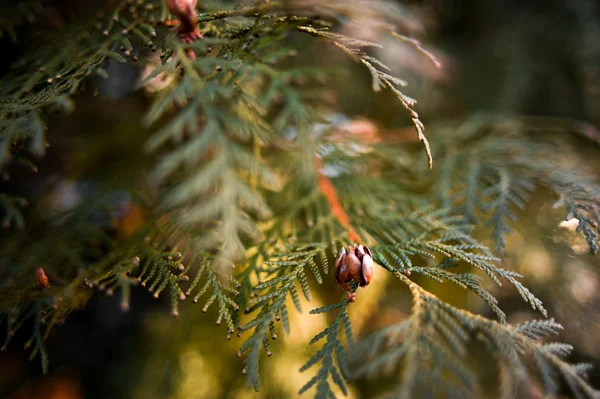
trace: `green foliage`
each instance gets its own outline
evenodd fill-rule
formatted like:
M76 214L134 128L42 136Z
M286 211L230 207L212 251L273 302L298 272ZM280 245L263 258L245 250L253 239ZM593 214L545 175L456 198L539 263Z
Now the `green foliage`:
M410 114L412 120L417 131L419 141L424 145L428 159L429 170L434 166L429 143L424 134L424 125L420 120L418 114L411 108L416 104L415 100L403 94L399 88L407 85L406 82L389 74L390 68L376 58L370 56L362 50L366 47L383 47L379 44L347 37L337 34L331 33L326 29L316 29L306 26L299 26L298 30L317 36L323 37L329 40L352 58L364 65L370 73L372 78L372 87L374 91L378 91L385 87L390 89L396 96L402 105ZM431 54L426 53L435 65L439 67L439 64ZM394 32L391 32L393 36L402 40L406 40L406 38ZM414 41L418 49L422 50L417 41Z
M204 81L196 71L195 64L200 68L215 64L212 59L203 66L201 60L193 64L180 48L174 55L171 63L187 67L182 81L165 100L160 100L156 108L150 112L150 121L160 117L165 107L166 100L170 106L173 101L181 102L193 95L193 99L178 116L153 138L150 144L153 148L173 135L179 136L187 130L193 138L172 152L161 161L153 175L159 180L163 180L184 164L195 171L187 179L182 181L167 194L165 201L169 208L187 207L183 221L187 224L204 224L211 227L211 234L203 239L207 249L219 247L221 252L215 262L221 270L230 265L243 254L242 233L252 236L259 234L256 227L245 211L255 212L262 217L269 216L270 210L262 198L239 174L244 171L254 171L258 179L268 186L275 184L277 180L273 172L256 160L250 152L234 140L253 138L258 141L268 133L268 129L254 103L244 98L245 93L235 90L230 86ZM240 105L233 107L234 113L228 114L221 109L224 103L235 101L241 97ZM204 116L202 134L190 129L198 129L198 115L200 111ZM239 78L234 75L226 78L235 80L243 77L248 73L241 68ZM198 169L199 159L206 159L204 165ZM240 87L248 87L242 79ZM229 71L222 71L224 77ZM221 221L217 226L216 219Z
M212 255L202 250L201 237L196 232L179 228L176 224L149 226L137 234L150 233L140 240L135 237L119 251L114 252L119 259L127 258L127 254L136 255L114 265L109 257L103 271L86 280L88 286L96 285L110 295L117 289L121 290L121 306L126 311L129 307L129 291L132 284L147 287L156 299L164 290L168 288L173 316L178 316L179 302L184 300L193 293L196 287L201 283L201 288L193 299L193 303L197 303L198 299L208 292L212 294L202 309L204 313L216 299L219 307L218 324L225 318L230 331L233 333L235 312L240 308L230 297L240 294L233 288L238 284L232 279L223 280L210 268ZM187 288L183 288L190 279L189 275L195 271L195 277Z
M327 245L316 244L309 246L299 246L290 248L288 252L281 254L274 261L264 262L267 268L263 271L268 276L275 276L256 285L246 313L258 312L254 319L239 327L241 333L254 329L252 336L245 341L237 355L241 356L244 352L249 351L245 361L248 384L253 386L258 390L258 375L260 352L261 345L270 357L271 353L268 337L275 339L275 321L281 320L285 332L289 334L291 328L288 316L287 298L290 297L297 311L302 313L302 308L298 285L307 301L311 299L311 294L306 269L310 269L318 283L323 283L317 260L322 261L321 268L327 273Z
M86 79L95 74L107 79L106 64L110 61L125 63L135 45L138 49L142 45L154 48L154 43L150 37L156 37L155 29L148 25L148 21L158 19L157 5L163 2L157 0L131 4L123 0L110 16L102 17L96 22L85 21L81 24L69 24L65 27L57 27L53 33L43 37L36 50L14 63L14 71L4 76L0 83L0 168L9 162L14 151L25 145L35 155L43 155L46 147L44 112L48 110L63 111L71 111L74 105L71 96L77 93ZM39 7L36 2L16 7L27 15L31 14L33 8ZM6 21L1 26L11 32L15 23L19 23L18 19ZM122 54L115 51L122 46L124 50ZM13 11L1 14L13 15Z
M239 288L239 283L230 277L226 282L212 270L210 257L202 259L195 278L186 292L186 295L190 295L198 283L204 278L205 280L200 289L193 299L193 303L197 303L198 299L211 290L212 294L203 307L201 311L205 313L215 300L217 301L219 312L216 324L219 325L224 318L226 321L230 334L234 332L234 324L237 320L237 312L239 307L230 296L238 297L239 293L236 289Z
M44 343L51 329L51 325L46 326L45 333L41 332L41 325L44 321L41 315L47 310L42 310L42 304L36 303L24 308L13 308L9 313L3 314L0 320L5 319L7 329L6 338L1 350L6 350L8 343L15 333L29 318L33 318L34 328L31 337L25 345L25 350L33 346L30 357L31 361L38 355L40 356L43 372L47 373L49 364L48 357Z
M48 371L49 362L44 343L55 326L62 325L70 313L83 307L93 293L83 284L87 275L78 275L78 272L89 266L91 260L98 260L103 252L101 248L114 246L113 241L97 217L107 210L107 198L100 198L96 201L86 202L75 208L44 216L49 220L32 218L22 231L12 233L11 239L3 239L1 249L3 256L0 266L0 324L5 324L6 332L4 351L12 337L24 326L33 325L33 334L24 346L32 348L31 357L41 356L43 373ZM50 288L43 288L36 283L36 270L38 266L43 267L50 280ZM98 271L90 268L87 273L92 274Z
M558 198L554 207L564 207L567 211L565 219L577 218L579 222L578 230L584 234L592 253L597 253L599 240L598 221L598 211L600 204L600 188L593 174L572 161L578 158L578 154L565 139L539 133L533 123L525 118L508 120L486 115L478 115L451 130L445 128L435 133L442 138L433 154L444 164L435 179L436 191L443 204L459 208L469 222L492 227L492 235L496 240L497 251L501 254L505 246L505 234L512 231L509 223L516 221L516 211L525 207L535 187L543 187L554 192Z
M414 271L441 282L447 280L476 293L493 309L501 322L505 322L504 312L498 308L496 300L480 286L479 278L470 273L451 273L448 269L463 262L486 273L496 284L501 284L500 276L517 288L519 293L533 308L547 314L540 301L517 280L521 275L513 271L500 268L496 264L500 260L493 256L486 247L478 243L468 234L469 230L462 218L450 215L445 210L433 211L425 209L398 218L388 217L384 220L375 220L373 224L364 226L368 234L376 238L378 245L372 247L375 260L397 276L406 271ZM419 267L414 269L411 257L416 255L424 258L436 259L436 254L444 257L441 262L432 267Z
M404 278L413 293L413 309L410 319L384 328L361 340L351 355L354 366L352 377L358 378L368 375L377 376L400 373L399 385L390 397L411 398L417 391L421 395L468 398L481 396L484 391L479 379L481 375L469 360L469 350L473 348L472 341L482 342L487 351L487 355L497 366L498 397L512 396L518 386L533 376L529 369L534 368L543 382L546 397L553 397L557 392L556 377L564 379L575 396L579 398L596 398L599 393L588 384L581 375L586 366L569 364L561 358L570 353L572 346L561 343L544 344L541 339L557 333L562 327L551 319L529 322L515 326L499 323L451 306ZM437 382L433 385L432 378Z
M349 302L345 299L337 304L314 309L309 313L317 314L339 309L341 309L334 322L324 330L315 336L310 342L311 345L327 338L321 349L312 356L302 367L299 371L305 371L319 362L323 363L315 376L312 378L300 389L299 394L301 394L316 384L317 387L316 398L334 398L335 396L328 382L329 375L335 384L339 387L344 394L348 393L343 376L348 374L348 368L346 356L342 343L339 338L340 331L344 331L349 344L353 342L352 330L348 313L348 308ZM337 366L332 355L335 353L337 361Z
M178 315L181 300L206 298L201 311L215 310L217 326L225 321L229 334L247 335L237 355L244 358L247 383L258 391L262 351L272 356L270 340L277 339L278 320L287 335L292 329L288 306L292 303L298 312L319 292L314 287L334 284L328 276L338 249L359 238L371 248L379 273L389 273L408 286L413 298L412 314L405 320L384 327L353 345L351 297L310 311L311 315L337 311L330 325L309 342L321 345L300 370L321 366L300 390L300 394L315 388L316 397L333 398L335 386L348 393L348 382L365 376L401 373L393 397L437 396L476 397L483 389L473 353L483 351L497 365L499 393L509 395L518 384L534 378L531 369L536 368L548 396L558 392L557 377L564 379L576 397L598 397L582 376L588 365L571 365L562 359L573 349L567 344L540 341L562 328L551 319L511 326L481 274L497 285L508 282L532 309L549 316L541 301L519 280L524 276L500 266L502 260L476 238L489 229L499 255L503 253L520 209L526 209L535 187L545 187L557 196L556 206L566 208L567 218L576 218L592 253L597 253L600 234L600 187L595 176L581 167L580 154L567 146L565 138L541 137L528 122L477 116L457 126L429 129L434 133L431 145L424 135L424 126L414 108L416 102L401 91L406 84L371 52L382 45L339 34L367 11L378 21L401 20L406 10L352 2L247 2L230 9L206 10L197 17L203 38L193 43L182 42L172 29L164 1L123 1L93 24L72 24L35 43L40 48L23 58L0 83L0 168L7 174L12 159L35 168L24 152L43 155L46 147L46 112L56 108L72 110L77 91L94 83L93 74L108 79L107 62L139 61L153 70L138 84L154 97L143 122L157 129L142 149L158 158L145 186L144 219L131 231L120 227L116 201L109 196L96 205L84 201L64 212L56 211L48 200L40 200L27 224L21 210L27 201L14 195L0 194L3 226L20 228L3 241L0 274L0 322L7 325L6 343L27 322L33 323L32 358L40 354L44 373L49 369L44 343L51 329L88 301L96 287L110 296L119 290L122 310L128 310L132 285L141 284L157 298L168 291L172 315ZM428 158L427 169L416 159L424 154L403 143L373 143L350 131L331 121L335 106L326 97L331 71L298 58L298 50L328 42L368 70L374 91L389 88L413 123ZM449 282L480 297L496 315L497 322L448 304L416 284L419 274L440 283ZM381 23L378 33L406 44L438 68L440 63L417 42ZM34 270L41 265L49 273L51 288L35 285ZM151 88L155 78L164 79L161 87ZM160 63L150 54L160 48ZM10 23L2 32L15 30Z

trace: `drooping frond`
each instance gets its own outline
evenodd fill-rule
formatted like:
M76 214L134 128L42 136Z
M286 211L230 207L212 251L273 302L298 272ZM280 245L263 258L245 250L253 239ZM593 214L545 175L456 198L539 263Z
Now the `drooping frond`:
M46 324L45 315L48 311L52 312L52 308L37 301L27 306L21 307L16 307L4 313L0 314L0 321L4 320L6 324L6 338L1 350L6 350L8 344L19 328L26 322L31 319L33 323L33 331L31 336L25 345L25 349L31 348L30 361L39 355L42 366L42 371L44 374L48 372L49 361L45 346L45 341L53 326L52 322Z
M352 58L364 65L370 73L372 78L372 87L374 91L378 91L385 87L393 91L403 107L408 111L416 129L419 141L423 143L428 160L429 169L433 168L433 160L429 143L424 133L424 126L420 119L418 114L413 108L417 101L405 95L398 87L406 86L406 82L389 74L390 68L380 61L364 52L362 48L369 47L381 47L379 44L351 38L331 32L327 29L318 29L308 26L299 26L298 30L317 36L326 38ZM435 64L439 66L439 64L431 54L428 54ZM404 37L391 32L402 39Z
M600 204L600 186L593 175L580 166L573 165L571 160L578 157L563 137L542 136L538 128L529 124L526 119L507 120L486 116L477 116L456 127L438 132L444 139L434 151L434 155L446 166L438 172L440 181L435 183L438 196L444 204L458 207L470 222L491 227L498 251L502 252L505 246L505 234L512 232L510 224L516 220L516 211L525 207L535 186L542 186L552 191L559 197L554 206L567 208L566 219L575 218L579 220L578 231L584 234L592 253L596 253L600 234L598 230L598 211ZM462 142L466 150L459 151Z
M451 215L448 210L433 211L428 209L424 209L396 217L388 217L384 220L376 219L362 225L367 235L375 238L377 244L371 246L375 261L396 275L414 271L440 282L446 280L470 290L482 298L494 311L501 322L505 322L505 315L498 307L495 299L481 287L479 278L470 273L453 273L448 269L460 263L465 263L482 271L496 283L501 284L501 277L516 287L519 293L531 306L546 315L542 302L516 279L523 277L515 272L497 266L499 259L493 256L487 248L473 239L468 233L469 229L464 218ZM427 265L427 258L436 261L434 266Z
M348 392L344 380L344 376L348 374L348 368L346 356L346 351L340 337L343 331L350 346L353 344L353 336L348 311L349 302L345 299L338 303L311 310L310 314L318 314L331 311L340 310L334 321L324 330L311 339L310 344L312 345L325 340L320 349L301 367L300 371L305 372L320 362L321 366L314 377L313 377L300 389L299 394L302 394L316 385L316 393L314 397L321 399L336 398L329 382L329 377L336 384L346 396Z
M287 298L291 299L297 311L302 312L299 289L307 300L311 300L311 292L307 278L308 268L320 284L322 281L320 269L327 270L327 257L326 252L328 245L322 245L300 246L291 247L289 251L278 256L271 261L265 262L267 276L273 277L255 286L253 297L249 302L250 307L245 313L256 313L253 319L240 327L240 333L254 329L252 336L245 341L237 355L241 356L244 352L249 351L245 361L248 384L258 389L258 374L260 351L261 345L266 350L268 357L272 354L267 340L275 334L275 321L281 320L285 331L288 335L291 328L288 316ZM319 267L318 262L326 262Z
M199 261L199 267L196 275L186 292L189 297L200 282L201 284L200 288L193 298L193 303L197 303L199 299L208 292L212 293L202 308L202 312L206 313L211 306L216 300L218 308L218 316L215 324L220 325L223 318L226 322L228 327L228 339L235 330L235 323L238 317L237 312L240 306L231 298L239 295L238 289L240 284L231 277L225 277L217 275L212 267L211 259L207 257Z
M201 244L201 236L193 230L181 228L171 223L163 223L147 228L148 232L143 241L134 245L125 245L122 251L115 251L113 256L124 259L115 265L109 261L102 267L107 270L85 279L88 285L96 285L109 294L119 289L122 295L121 306L126 311L129 306L129 291L131 285L142 284L157 299L164 290L169 290L172 314L178 316L179 302L194 294L193 303L197 303L204 294L211 293L202 310L205 314L216 299L218 306L217 325L225 319L231 335L234 328L234 320L239 307L232 298L239 294L235 288L239 284L230 277L222 278L213 270L214 256L204 250ZM190 282L191 273L195 273L194 279ZM197 286L201 288L195 293Z
M513 391L518 384L539 374L545 386L548 398L556 393L555 374L560 375L568 384L574 395L579 398L597 398L599 393L590 386L580 374L585 367L569 364L562 359L570 350L570 345L554 343L545 344L539 339L554 334L562 327L552 320L536 321L514 326L499 323L451 306L406 279L413 294L413 305L412 314L408 320L384 328L360 341L351 355L351 374L354 379L370 375L400 374L397 390L392 393L393 397L411 398L417 395L425 395L463 398L480 396L484 392L480 383L482 376L478 367L469 360L469 355L474 349L472 343L478 341L483 343L489 359L496 363L500 373L498 382L502 381L497 396L505 395Z
M554 207L565 207L567 211L565 221L574 218L578 220L577 232L583 233L592 254L598 253L600 238L600 184L592 179L586 179L576 170L568 170L566 171L555 171L549 174L546 179L554 191L559 195L559 199L555 202Z
M12 156L11 146L26 144L35 155L42 155L46 147L44 111L51 108L57 111L70 111L74 105L70 97L80 89L85 79L94 74L108 79L107 64L111 61L125 63L132 52L137 53L143 45L154 49L153 39L156 35L155 28L150 25L159 19L157 4L162 3L159 0L131 3L122 0L111 15L83 24L71 23L63 27L58 27L50 34L44 35L38 50L16 61L14 70L4 76L0 84L0 168L8 163ZM32 13L30 5L22 5L19 9L28 15ZM10 32L13 25L0 24ZM17 23L21 20L10 17L11 23ZM13 10L2 14L6 16L15 14Z
M121 289L121 306L126 311L129 306L129 289L130 285L139 283L144 287L148 286L148 290L157 299L163 290L169 290L173 315L178 315L179 300L185 300L186 296L180 285L182 281L189 281L189 278L185 272L185 268L180 261L182 256L181 252L171 251L167 249L169 245L168 238L163 236L162 239L148 239L146 245L138 246L135 251L139 255L131 259L127 259L110 267L109 272L101 274L90 281L98 285L101 290L106 290L109 296L117 289ZM129 276L135 268L137 272L135 278Z
M173 90L182 92L174 100L186 98L192 94L195 98L180 114L179 118L157 134L153 146L157 145L171 134L181 135L185 129L189 129L190 139L163 159L155 171L155 178L163 180L184 164L195 170L188 178L174 187L166 197L166 205L170 208L186 208L185 214L180 217L183 222L189 224L203 224L210 228L211 233L203 239L207 249L220 248L217 263L221 270L238 260L244 251L243 235L254 237L259 233L246 210L265 218L271 212L264 200L249 184L245 176L247 171L257 171L259 181L270 187L277 185L277 178L269 168L262 164L242 145L234 139L259 139L267 137L269 131L258 110L254 108L255 103L245 101L243 92L226 85L222 86L212 82L204 82L197 73L195 67L184 52L179 50L172 63L180 62L187 67L183 82ZM221 105L235 100L240 94L242 99L231 114L219 109ZM238 71L242 80L242 85L248 85L243 81L244 71ZM201 158L205 159L199 169L196 165ZM222 79L229 74L223 71ZM203 125L200 131L194 130ZM200 113L205 117L199 118Z
M31 233L39 229L38 225L27 226L23 233L23 245L28 245L26 253L15 239L3 246L3 271L15 269L21 272L8 278L3 273L0 300L0 313L4 314L7 325L7 342L27 320L33 320L38 308L42 314L42 326L37 326L33 341L38 351L43 351L43 342L54 326L61 324L70 313L82 307L94 292L92 288L97 287L109 296L118 293L122 310L128 310L131 286L139 284L148 288L155 298L168 291L173 315L178 315L179 302L193 293L197 285L202 286L195 299L209 291L212 295L208 302L217 300L219 307L218 323L225 318L230 332L234 329L238 305L232 299L236 294L231 278L222 280L212 271L211 254L203 252L198 242L199 234L169 223L150 223L142 227L130 238L117 245L105 231L107 227L98 221L108 217L111 208L105 209L101 200L99 206L84 202L79 208L58 214L51 221L55 224L55 232L30 243ZM49 287L43 287L36 283L34 270L41 264L50 278ZM193 283L188 285L189 277L191 273L196 273ZM90 217L95 223L89 223Z

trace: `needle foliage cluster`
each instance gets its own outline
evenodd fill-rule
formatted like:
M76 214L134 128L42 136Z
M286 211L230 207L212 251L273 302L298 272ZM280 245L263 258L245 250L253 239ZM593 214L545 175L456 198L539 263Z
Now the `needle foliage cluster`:
M2 189L0 211L4 228L0 244L0 323L6 330L4 348L20 329L33 326L27 345L33 358L40 357L44 373L51 369L44 342L52 330L99 291L119 297L122 309L128 310L131 287L140 284L155 296L168 295L173 315L179 315L182 300L197 302L223 329L228 338L239 334L247 384L257 390L268 375L258 374L265 357L277 355L270 342L295 328L289 314L311 308L310 301L319 285L338 289L332 277L336 252L357 236L371 249L378 270L401 282L412 299L412 313L403 321L382 327L363 338L353 336L352 305L340 289L341 302L310 310L311 314L331 312L330 325L306 344L316 348L304 367L306 382L299 393L327 399L364 377L395 376L391 397L478 397L484 388L478 372L483 365L497 370L496 393L510 398L518 385L540 380L549 398L563 382L575 397L598 397L598 392L585 381L588 365L567 363L571 345L544 341L562 328L532 291L523 285L520 274L501 265L508 235L519 224L518 211L528 207L535 189L547 190L566 219L575 218L592 254L598 252L600 217L600 185L562 135L541 132L534 120L479 115L457 125L426 128L416 111L416 101L403 93L405 82L371 52L382 45L348 35L366 15L383 38L401 41L415 54L439 68L438 61L405 31L407 10L381 2L321 1L246 1L235 4L198 4L198 27L204 38L191 43L180 41L166 3L161 0L122 0L94 15L49 28L27 16L44 17L37 2L19 5L14 19L2 20L1 32L18 42L21 27L36 30L24 55L0 81L0 170L10 182L13 170L38 170L36 163L53 141L47 116L56 111L72 111L84 92L95 92L98 78L110 79L110 63L137 63L151 71L137 85L151 97L143 123L153 132L142 147L131 149L151 156L155 163L139 187L130 187L129 213L143 208L144 215L134 228L127 228L131 216L114 213L118 202L110 192L84 198L68 209L53 209L45 202ZM366 140L330 120L337 106L328 96L340 66L311 62L311 52L336 51L364 68L375 92L388 92L414 129L414 140ZM490 307L496 318L487 318L446 302L418 283L420 276L472 292ZM510 326L489 285L511 285L541 319ZM50 279L49 289L36 284L35 269L41 265ZM494 249L481 243L481 231L491 236ZM370 291L359 289L358 301Z

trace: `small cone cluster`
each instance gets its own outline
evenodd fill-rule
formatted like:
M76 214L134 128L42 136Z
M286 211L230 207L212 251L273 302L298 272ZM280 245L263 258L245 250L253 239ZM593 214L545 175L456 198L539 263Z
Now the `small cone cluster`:
M347 250L341 247L336 260L335 279L342 289L347 291L351 289L351 282L356 281L360 287L364 287L368 286L373 276L374 270L374 265L371 252L367 246L355 244L348 246Z
M202 38L202 35L197 26L197 20L198 18L196 8L197 0L166 0L166 3L171 14L179 19L180 23L178 30L178 35L181 42L188 43L192 43Z

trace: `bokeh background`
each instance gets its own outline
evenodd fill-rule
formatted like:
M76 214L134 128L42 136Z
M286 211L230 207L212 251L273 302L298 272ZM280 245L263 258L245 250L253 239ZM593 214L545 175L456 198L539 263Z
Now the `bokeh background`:
M378 56L394 69L394 74L408 80L407 94L419 100L417 108L432 137L440 128L485 112L510 117L520 114L540 116L540 124L593 133L600 124L600 5L596 0L547 1L523 0L413 0L401 2L411 14L406 19L413 32L444 64L438 71L406 45L386 41ZM274 355L263 364L260 395L245 386L242 361L234 356L243 340L236 337L226 340L226 327L214 325L215 316L185 302L177 319L172 318L166 298L155 300L141 287L133 287L129 311L121 310L119 299L97 293L82 311L75 313L47 339L51 373L42 377L38 361L28 362L28 353L21 348L29 335L16 336L6 352L0 353L0 397L69 399L86 398L292 398L308 377L298 371L311 352L307 342L326 326L326 315L308 315L307 310L338 300L341 295L332 281L316 287L313 302L305 307L305 314L291 314L293 331L272 344ZM26 197L43 197L45 206L60 208L82 196L89 196L102 189L123 190L122 201L127 204L126 188L137 184L153 165L153 158L139 151L150 132L139 122L150 101L148 92L132 90L143 70L133 63L108 65L110 80L97 82L98 96L86 93L76 96L74 113L52 115L49 120L51 145L46 156L39 161L41 173L35 175L23 170L3 186ZM559 339L575 345L572 362L589 361L597 367L589 377L597 388L600 381L600 258L586 254L586 243L565 224L559 224L561 216L546 193L538 190L530 206L518 215L520 221L508 240L505 267L525 274L525 284L545 303L550 315L566 327ZM331 88L331 101L346 118L360 118L400 135L410 122L389 94L371 94L368 74L333 49L321 49L301 55L316 62L332 64L342 72ZM381 273L353 307L352 315L357 335L404 318L410 309L410 295ZM104 1L46 1L47 28L58 29ZM488 286L513 324L536 317L512 288ZM28 39L35 35L26 24L17 29L19 40L14 44L7 36L0 41L0 75L29 47ZM459 289L419 280L443 299L493 318L484 304ZM591 170L600 171L599 146L573 133L572 140ZM362 380L352 384L350 397L371 397L385 389L381 381ZM377 40L367 21L345 35ZM480 239L492 244L482 229ZM12 1L6 7L19 7L19 1ZM533 388L530 397L543 397Z

